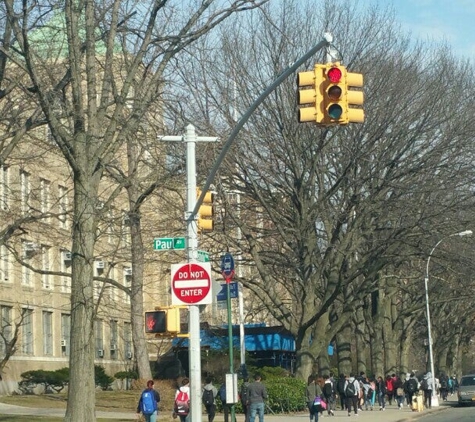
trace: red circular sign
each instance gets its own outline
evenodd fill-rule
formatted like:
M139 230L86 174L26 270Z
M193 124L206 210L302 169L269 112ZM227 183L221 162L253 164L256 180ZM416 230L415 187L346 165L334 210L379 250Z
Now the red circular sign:
M199 264L193 263L188 263L178 267L172 277L172 290L177 299L186 304L196 304L204 300L209 293L211 288L211 279L208 271Z

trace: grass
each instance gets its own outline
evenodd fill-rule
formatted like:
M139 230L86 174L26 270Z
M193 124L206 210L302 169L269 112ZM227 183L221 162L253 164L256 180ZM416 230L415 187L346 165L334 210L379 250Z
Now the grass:
M34 416L8 415L0 415L0 422L59 422L63 421L63 418L46 417ZM97 422L110 422L112 419L97 419ZM130 422L130 419L127 420L121 419L114 421L118 422Z

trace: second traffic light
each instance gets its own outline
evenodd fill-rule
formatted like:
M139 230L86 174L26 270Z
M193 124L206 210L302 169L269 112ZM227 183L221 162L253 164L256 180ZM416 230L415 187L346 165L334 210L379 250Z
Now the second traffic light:
M153 311L145 311L145 334L155 334L161 336L178 336L183 337L188 335L188 311L187 307L179 306L173 306L169 307L160 307Z
M202 232L210 232L214 230L214 192L207 191L204 197L203 202L199 208L198 215L198 230ZM197 199L201 196L202 191L199 189L197 189Z

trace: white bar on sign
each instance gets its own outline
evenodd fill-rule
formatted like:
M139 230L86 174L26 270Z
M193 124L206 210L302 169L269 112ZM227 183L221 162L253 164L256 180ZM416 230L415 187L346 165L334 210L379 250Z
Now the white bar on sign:
M180 288L188 288L203 287L207 287L211 284L210 283L208 279L196 279L192 280L175 280L174 285L175 287Z

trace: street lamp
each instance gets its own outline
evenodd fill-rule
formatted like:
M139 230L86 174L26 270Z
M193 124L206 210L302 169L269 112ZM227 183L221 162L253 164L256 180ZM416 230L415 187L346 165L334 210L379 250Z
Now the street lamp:
M441 242L449 237L458 236L462 237L463 236L472 235L472 230L466 230L445 237L439 240L435 245L430 252L427 260L425 280L425 287L426 309L427 320L428 338L429 353L430 367L432 375L432 398L431 405L436 407L439 406L438 398L435 386L435 376L432 341L431 326L429 303L428 285L429 279L429 266L430 260L435 250Z

